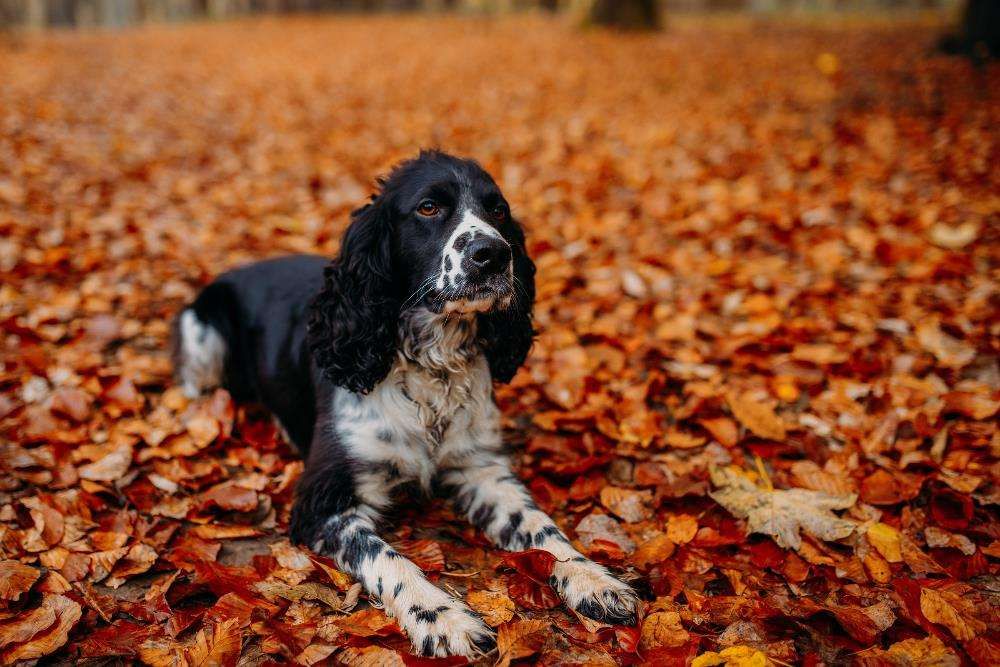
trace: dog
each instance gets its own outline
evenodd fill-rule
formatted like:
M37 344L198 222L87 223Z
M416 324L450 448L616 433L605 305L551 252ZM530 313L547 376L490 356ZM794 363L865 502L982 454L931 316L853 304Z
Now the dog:
M495 633L465 604L429 582L418 567L395 550L376 532L381 514L391 506L395 489L409 482L451 497L455 508L502 550L543 549L556 557L550 584L567 604L582 615L608 624L635 624L639 600L630 587L578 552L549 516L539 509L513 470L501 442L500 413L493 399L492 382L508 383L525 360L533 340L534 265L527 253L524 232L495 181L474 161L425 150L378 181L378 191L365 206L353 212L336 259L299 255L263 261L222 274L179 313L174 326L174 363L178 381L190 397L221 384L237 401L264 403L306 459L291 512L290 539L332 559L362 585L406 631L416 652L425 656L477 656L495 646Z

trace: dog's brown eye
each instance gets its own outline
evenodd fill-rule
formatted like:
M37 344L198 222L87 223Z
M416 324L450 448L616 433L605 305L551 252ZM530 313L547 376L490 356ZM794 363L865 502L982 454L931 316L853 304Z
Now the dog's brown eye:
M491 213L494 218L499 220L503 219L507 216L508 212L507 206L503 204L498 204L500 205L495 206Z
M440 210L440 208L437 203L431 200L424 200L417 206L417 211L421 216L428 217L434 216L438 214Z

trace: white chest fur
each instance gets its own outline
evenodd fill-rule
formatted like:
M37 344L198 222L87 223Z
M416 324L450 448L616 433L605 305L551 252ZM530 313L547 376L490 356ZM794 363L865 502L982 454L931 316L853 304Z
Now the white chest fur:
M476 349L467 345L468 323L458 332L446 328L432 337L418 335L404 338L398 358L388 376L369 395L359 395L339 388L334 397L334 427L343 445L356 465L355 480L359 499L377 509L383 509L389 505L392 488L405 482L416 481L425 489L429 489L437 469L464 461L481 451L496 451L500 447L499 412L493 400L490 373L484 356Z

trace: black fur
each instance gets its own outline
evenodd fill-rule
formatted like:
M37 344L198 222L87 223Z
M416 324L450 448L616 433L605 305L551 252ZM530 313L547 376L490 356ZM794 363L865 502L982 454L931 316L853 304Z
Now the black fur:
M394 289L391 246L390 213L381 195L352 214L352 222L344 237L339 256L324 270L324 287L311 303L308 327L308 343L314 359L326 378L334 384L364 394L372 390L389 373L395 353L400 303Z
M478 315L478 332L480 343L487 357L493 379L500 382L509 383L528 355L535 333L532 324L531 316L535 293L535 266L527 254L523 231L517 226L512 235L514 282L514 297L511 307L506 311Z

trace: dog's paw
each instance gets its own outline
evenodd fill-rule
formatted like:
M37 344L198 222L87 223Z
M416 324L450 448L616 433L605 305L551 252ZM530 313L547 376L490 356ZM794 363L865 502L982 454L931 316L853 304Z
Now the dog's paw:
M469 657L483 656L493 650L496 644L495 633L472 610L457 600L450 600L445 603L429 607L414 604L403 612L399 620L408 634L417 654L427 657L442 657L454 655Z
M615 578L603 567L591 561L582 558L572 560L555 562L551 584L567 605L582 615L600 622L613 625L633 625L637 622L638 598L632 588Z

